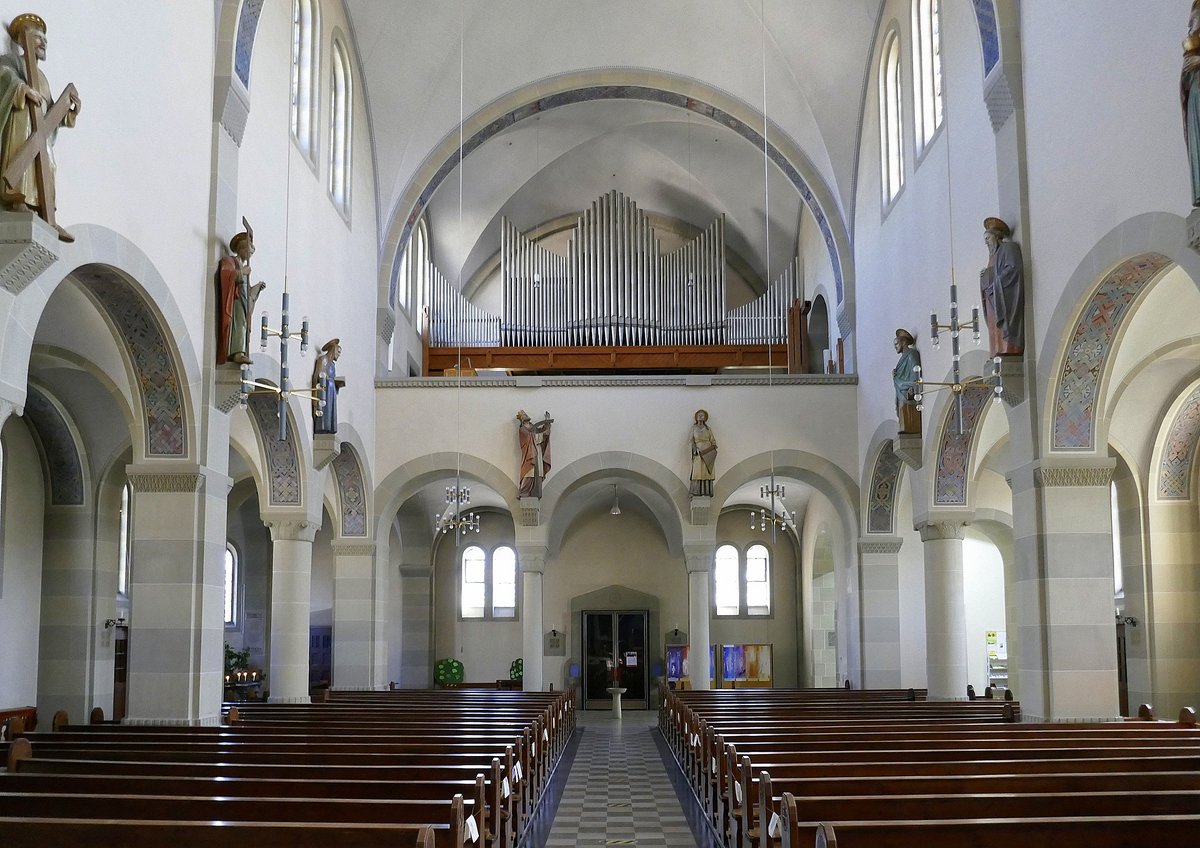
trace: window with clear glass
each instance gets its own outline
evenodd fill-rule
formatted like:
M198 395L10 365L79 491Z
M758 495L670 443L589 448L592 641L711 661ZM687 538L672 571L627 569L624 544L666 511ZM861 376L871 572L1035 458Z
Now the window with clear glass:
M130 483L126 483L122 489L120 505L118 545L118 592L122 595L128 595L131 557L132 503L132 491Z
M898 194L903 184L904 176L904 166L902 140L902 119L900 41L897 33L891 32L885 41L879 73L879 92L881 147L881 172L885 204L890 203Z
M509 546L499 546L489 553L479 546L473 545L463 549L461 557L461 597L460 610L462 619L515 619L517 615L518 568L515 550Z
M913 39L913 78L917 144L919 152L931 140L943 121L942 73L940 49L940 0L912 0Z
M292 48L291 53L290 118L292 135L298 147L310 160L314 157L316 149L315 117L316 105L315 84L319 51L319 7L316 0L293 0Z
M224 622L227 627L236 626L236 614L238 557L236 551L231 544L227 544L224 559Z
M717 548L714 562L713 603L716 615L723 617L748 616L766 616L771 614L770 556L768 548L761 544L752 544L743 553L732 544L723 544Z
M345 49L340 41L334 40L332 48L332 70L330 100L330 144L329 167L329 192L335 204L343 214L348 214L350 202L350 177L352 126L352 88L350 67Z

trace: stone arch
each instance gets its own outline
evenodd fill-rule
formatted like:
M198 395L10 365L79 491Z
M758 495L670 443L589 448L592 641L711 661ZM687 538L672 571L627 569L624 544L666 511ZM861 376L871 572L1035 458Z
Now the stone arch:
M1174 401L1162 422L1155 452L1158 456L1151 469L1151 480L1157 499L1163 501L1190 501L1193 497L1197 445L1200 438L1200 381L1193 381Z
M890 438L882 441L874 452L875 459L871 466L868 487L865 493L866 501L863 508L866 518L866 533L895 535L895 514L900 487L900 480L904 467L903 460L893 451L894 443Z
M82 461L78 435L67 413L50 394L31 384L28 388L24 415L40 448L50 495L49 502L55 506L81 506L85 504L86 493L89 489L85 467Z
M305 477L301 473L300 461L301 451L298 446L299 434L289 405L285 405L287 439L281 439L278 425L279 403L275 394L251 394L248 404L250 418L258 438L261 455L264 459L265 491L260 490L260 497L265 495L267 507L289 507L302 508L304 504Z
M826 364L823 358L823 352L829 349L831 357L835 355L830 343L830 318L828 306L823 290L819 290L812 298L808 324L809 364L810 372L820 374L825 372Z
M334 479L337 485L339 514L338 537L367 537L369 529L367 496L368 490L359 453L351 444L343 443L340 451L331 464Z
M566 532L587 503L577 495L584 487L599 480L621 479L628 489L646 504L662 528L669 552L674 556L683 556L684 518L689 515L688 487L680 478L663 465L645 456L625 451L610 451L584 457L555 472L545 483L542 505L544 513L549 515L548 550L553 554L558 550Z
M18 411L23 407L34 333L56 288L70 275L98 305L99 312L111 326L127 360L135 400L140 400L134 411L142 426L134 428L135 458L190 458L197 446L198 419L194 410L201 371L186 323L165 280L142 251L119 234L96 224L73 225L76 243L61 246L61 256L23 290L0 321L0 362L6 363L0 381L0 392Z
M394 315L397 281L409 235L438 187L460 161L497 134L522 121L552 109L583 102L614 99L652 101L684 109L733 130L761 150L764 146L761 114L757 109L701 81L656 70L652 72L629 68L606 68L586 74L574 72L536 81L491 102L466 118L466 125L481 127L459 146L458 133L451 134L429 154L390 214L380 269L380 307ZM767 154L796 188L811 212L828 250L839 304L852 302L853 256L847 228L838 214L834 195L802 150L776 128L768 131ZM587 75L594 80L590 85L580 82ZM647 85L647 73L651 74L656 84Z

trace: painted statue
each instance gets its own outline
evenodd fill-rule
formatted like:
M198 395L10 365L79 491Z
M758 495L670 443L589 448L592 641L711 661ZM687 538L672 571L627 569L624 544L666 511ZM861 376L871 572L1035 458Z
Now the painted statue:
M700 409L694 413L694 422L690 432L691 471L690 476L690 495L695 496L711 497L713 493L714 470L718 447L715 437L708 425L708 414L706 410Z
M915 397L920 391L919 385L921 360L920 353L915 344L915 338L906 329L896 329L894 346L899 358L893 371L896 409L899 426L899 433L919 435L922 431L921 411L917 408L918 404Z
M1185 139L1190 167L1190 181L1193 207L1200 207L1200 0L1194 0L1189 16L1187 35L1183 43L1183 61L1180 80L1180 90L1183 114Z
M250 259L255 250L252 228L243 217L244 231L235 235L228 244L233 255L223 256L217 265L216 280L218 301L216 362L219 366L228 362L240 365L253 364L249 354L250 324L257 298L265 287L265 283L251 284Z
M81 101L74 86L69 83L57 100L53 96L47 78L38 65L46 56L48 43L45 21L38 15L27 13L13 17L7 31L23 55L0 57L0 125L3 129L0 144L0 203L14 211L25 212L33 209L57 231L60 240L71 243L75 238L55 222L55 170L52 149L59 127L74 127L81 108Z
M542 487L544 478L551 468L550 439L551 427L553 420L547 411L541 421L533 422L523 409L515 415L518 422L518 436L521 453L520 478L518 494L523 498L529 497L538 498L542 497Z
M345 386L345 379L337 376L336 365L342 351L339 338L334 338L326 343L322 348L314 363L313 378L312 384L315 396L318 389L323 389L324 405L314 398L313 409L314 434L336 434L338 421L337 412L338 391Z
M985 239L989 253L988 265L980 272L980 283L982 304L988 332L990 356L1020 356L1024 350L1024 270L1022 253L1019 245L1011 241L1011 229L1002 219L990 217L984 221Z

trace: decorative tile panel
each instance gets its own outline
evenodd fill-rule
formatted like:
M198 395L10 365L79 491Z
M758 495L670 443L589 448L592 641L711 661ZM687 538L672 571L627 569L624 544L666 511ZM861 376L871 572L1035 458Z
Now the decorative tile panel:
M182 398L178 371L162 328L139 293L109 268L97 265L88 265L76 270L73 275L92 295L108 316L123 340L137 383L136 390L140 393L145 422L146 452L148 456L185 456L187 451Z
M264 0L244 0L240 12L235 45L234 68L237 77L248 90L249 79L254 42L257 28Z
M1200 387L1196 387L1174 418L1162 455L1159 472L1158 493L1159 497L1166 500L1191 500L1190 484L1200 430Z
M952 402L948 405L946 418L943 423L942 437L938 452L934 499L935 504L945 506L966 505L968 466L977 426L988 403L994 395L990 388L964 391L961 395L961 429L958 425L959 404Z
M1107 275L1089 301L1071 337L1062 371L1059 377L1054 404L1052 447L1059 450L1092 450L1095 446L1095 421L1100 382L1103 376L1113 342L1133 302L1148 282L1172 262L1167 256L1150 253L1126 260Z
M350 445L343 443L341 451L331 463L338 486L341 511L341 537L365 537L367 533L365 487L361 468L354 450Z
M552 109L584 102L607 100L633 100L653 102L686 109L730 129L761 150L764 146L763 136L758 130L719 108L685 95L651 87L631 85L589 86L549 95L510 111L476 132L446 159L423 189L401 232L399 242L401 247L396 257L391 276L389 304L395 308L399 273L412 229L438 188L459 163L487 141L521 121ZM806 181L793 164L773 144L767 144L767 154L798 191L811 212L829 251L838 301L843 302L843 277L834 235L826 215Z
M72 432L58 407L36 388L29 386L23 414L33 427L41 444L48 471L52 505L84 505L84 485L80 454Z
M301 505L301 489L298 456L295 446L295 429L288 424L289 439L279 440L279 402L277 396L266 394L252 394L249 399L249 412L257 427L266 455L266 464L269 477L269 505Z
M868 506L868 533L890 534L894 532L894 516L899 478L904 463L893 451L893 443L888 439L881 448L875 464L871 482L870 499Z
M993 0L974 0L974 5L979 31L983 60L983 72L985 79L999 61L1000 55L999 33L996 13Z

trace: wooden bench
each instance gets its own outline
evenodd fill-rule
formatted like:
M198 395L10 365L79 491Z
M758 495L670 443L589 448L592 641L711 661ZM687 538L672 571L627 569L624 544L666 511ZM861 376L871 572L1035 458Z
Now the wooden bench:
M232 845L251 845L257 848L327 848L331 845L351 845L357 848L435 848L434 829L428 825L403 825L267 822L157 821L140 818L125 819L113 818L91 820L74 818L0 817L0 828L6 848L44 848L50 844L58 848L162 848L165 844L175 848L228 848Z

